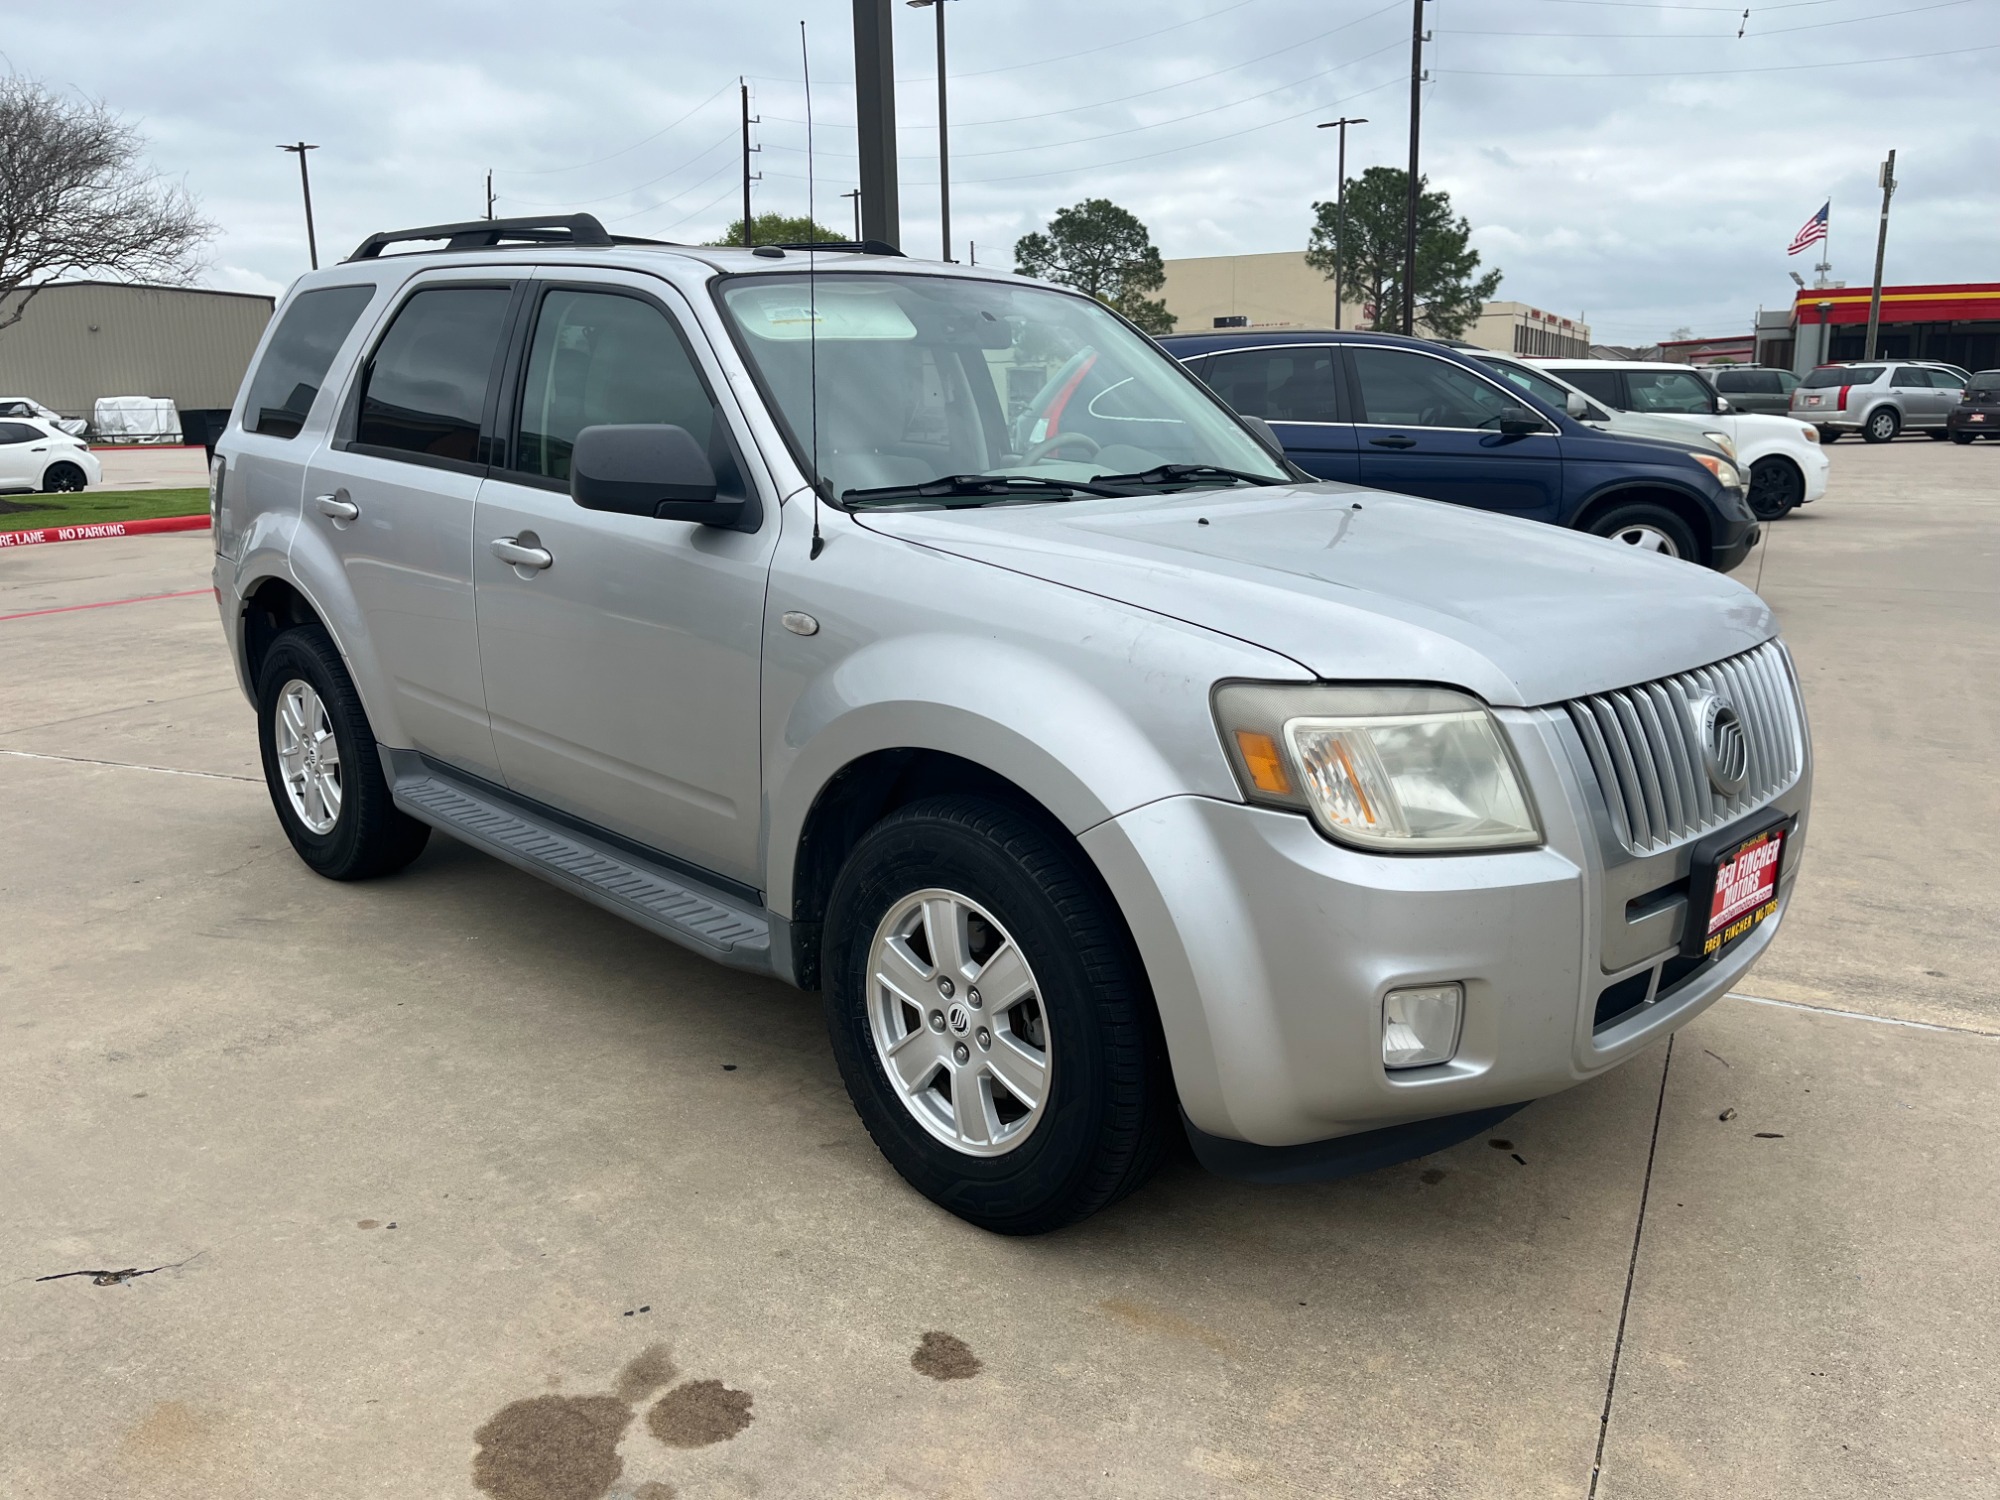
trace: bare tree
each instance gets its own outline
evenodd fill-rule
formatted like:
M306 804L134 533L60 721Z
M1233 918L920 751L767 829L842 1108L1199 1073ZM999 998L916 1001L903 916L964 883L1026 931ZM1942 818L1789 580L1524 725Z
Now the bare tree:
M0 77L0 309L0 331L19 322L35 294L63 276L94 273L125 280L186 283L200 266L199 250L216 232L184 188L153 173L142 163L143 138L98 102L61 96L31 79Z

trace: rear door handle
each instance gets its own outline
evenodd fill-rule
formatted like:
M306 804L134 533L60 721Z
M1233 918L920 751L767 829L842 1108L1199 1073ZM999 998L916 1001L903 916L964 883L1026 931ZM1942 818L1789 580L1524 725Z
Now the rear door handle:
M343 491L315 497L315 506L324 515L337 522L351 522L359 517L360 507L346 498Z
M538 571L550 567L554 560L552 554L543 548L523 545L511 536L492 540L490 546L494 555L503 561L517 567Z
M1372 446L1396 449L1407 449L1416 446L1416 439L1400 434L1392 434L1369 440Z

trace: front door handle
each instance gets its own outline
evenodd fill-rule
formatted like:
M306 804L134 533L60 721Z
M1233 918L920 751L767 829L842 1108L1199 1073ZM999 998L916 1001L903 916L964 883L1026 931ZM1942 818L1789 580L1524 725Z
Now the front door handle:
M499 559L516 567L536 571L550 567L554 559L550 552L540 547L523 545L511 536L492 540L490 545L492 553Z
M360 507L346 498L345 491L315 497L315 507L324 515L337 522L345 523L357 519L360 513Z
M1416 446L1416 440L1406 435L1400 434L1392 434L1369 440L1372 446L1395 449L1407 449Z

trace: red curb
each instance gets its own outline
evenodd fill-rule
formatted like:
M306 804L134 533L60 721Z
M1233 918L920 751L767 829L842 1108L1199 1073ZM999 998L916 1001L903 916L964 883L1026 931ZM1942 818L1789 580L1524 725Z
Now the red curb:
M209 529L211 523L208 514L190 516L153 518L125 521L82 523L66 526L18 531L0 531L0 550L51 543L184 531Z

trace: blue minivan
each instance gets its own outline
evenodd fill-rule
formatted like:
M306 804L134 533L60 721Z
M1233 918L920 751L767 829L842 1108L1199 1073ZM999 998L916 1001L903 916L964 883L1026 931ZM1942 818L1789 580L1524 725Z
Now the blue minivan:
M1238 411L1268 424L1291 461L1315 476L1511 514L1587 531L1729 572L1747 557L1760 535L1738 471L1724 454L1703 444L1616 435L1589 426L1452 349L1429 341L1381 333L1251 329L1164 336L1158 341Z

